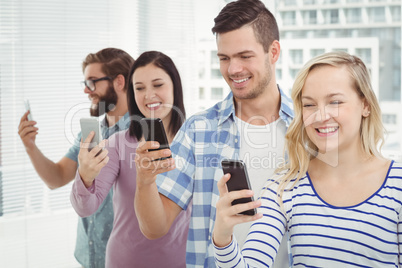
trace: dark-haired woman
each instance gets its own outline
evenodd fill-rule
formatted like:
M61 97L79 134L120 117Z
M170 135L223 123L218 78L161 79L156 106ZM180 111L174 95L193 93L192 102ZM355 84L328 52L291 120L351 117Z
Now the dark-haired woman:
M133 205L136 186L136 149L142 137L142 131L140 123L140 118L161 118L164 125L170 143L185 119L185 113L181 81L179 74L172 60L162 52L150 51L142 53L134 64L130 72L129 83L127 95L131 121L129 130L119 132L110 137L104 150L107 150L107 157L104 153L92 158L91 170L77 171L71 195L71 201L76 212L82 217L88 216L95 212L113 186L114 223L112 232L106 249L106 267L185 267L186 243L189 224L190 211L183 211L179 216L168 233L160 239L149 240L141 233ZM102 143L89 152L81 149L82 154L80 159L85 159L88 154L95 155L102 150ZM89 142L92 137L89 136L85 143Z

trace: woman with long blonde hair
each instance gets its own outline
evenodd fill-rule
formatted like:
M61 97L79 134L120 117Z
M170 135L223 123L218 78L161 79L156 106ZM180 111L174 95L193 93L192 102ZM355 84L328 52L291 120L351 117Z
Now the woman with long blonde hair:
M292 90L295 116L287 132L286 141L288 159L286 165L278 171L275 177L268 180L259 200L231 207L232 200L250 196L250 191L227 192L226 183L231 177L227 174L219 181L220 199L217 205L217 217L213 235L216 262L219 267L242 267L248 265L254 267L272 267L280 241L284 235L288 235L293 265L307 267L399 267L400 243L399 223L402 210L402 165L381 156L380 149L383 142L383 127L379 105L371 85L369 72L363 62L357 57L344 52L330 52L316 57L309 61L298 74ZM233 227L237 224L254 220L241 253L232 234ZM238 215L242 211L258 207L258 213L254 216Z

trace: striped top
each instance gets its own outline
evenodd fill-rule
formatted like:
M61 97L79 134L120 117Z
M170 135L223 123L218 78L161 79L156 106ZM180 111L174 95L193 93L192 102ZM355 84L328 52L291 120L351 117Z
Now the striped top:
M293 258L293 266L298 267L398 267L402 264L399 259L401 248L399 241L402 237L399 231L402 205L402 164L392 161L386 177L381 187L371 196L360 204L347 207L338 207L330 205L321 199L316 192L307 173L293 188L284 193L284 204L288 219L283 215L276 197L277 184L271 184L270 188L262 194L262 206L258 210L263 214L263 218L255 222L250 229L246 242L240 255L235 239L225 248L214 247L216 264L220 267L271 267L284 232L289 231L291 251Z

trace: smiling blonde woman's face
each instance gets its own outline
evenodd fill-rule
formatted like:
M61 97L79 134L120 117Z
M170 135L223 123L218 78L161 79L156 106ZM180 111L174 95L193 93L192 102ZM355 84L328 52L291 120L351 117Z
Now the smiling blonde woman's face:
M356 148L361 145L360 130L362 116L367 116L368 109L363 98L359 97L353 85L353 81L347 69L343 67L323 66L313 69L307 76L302 92L302 110L304 126L309 138L317 147L320 152L324 153L336 150L341 150L351 148Z

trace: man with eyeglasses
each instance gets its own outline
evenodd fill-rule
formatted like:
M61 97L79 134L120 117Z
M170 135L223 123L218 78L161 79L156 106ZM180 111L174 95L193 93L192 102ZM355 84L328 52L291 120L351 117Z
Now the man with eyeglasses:
M117 131L127 129L130 124L126 96L129 72L134 61L132 57L124 51L116 48L107 48L95 53L88 54L82 64L85 80L81 83L84 91L91 101L90 115L96 117L106 114L101 123L102 138L106 139ZM78 155L80 150L81 132L77 137L74 144L60 161L56 163L45 157L34 142L38 131L35 121L28 121L28 110L21 118L18 132L33 165L40 177L51 190L64 186L74 179L78 166ZM96 213L89 217L79 219L78 225L75 257L82 266L88 268L97 268L105 266L105 253L107 241L113 226L112 192L110 192Z

